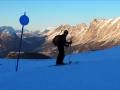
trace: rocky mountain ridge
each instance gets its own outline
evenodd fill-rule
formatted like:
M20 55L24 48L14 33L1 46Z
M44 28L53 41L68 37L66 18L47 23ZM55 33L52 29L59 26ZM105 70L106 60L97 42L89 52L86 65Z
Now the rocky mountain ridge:
M47 37L46 41L43 45L42 47L44 50L44 52L50 55L53 55L54 56L56 52L56 49L52 43L52 40L56 35L61 34L64 30L68 30L69 31L68 40L71 39L72 39L73 42L72 47L72 52L76 52L76 53L85 51L89 51L100 50L112 47L120 44L120 17L116 17L118 18L110 19L95 19L91 22L89 26L85 25L87 24L82 23L75 26L68 25L66 24L67 25L62 25L57 28L54 30L52 30L46 33L44 33L44 37L45 36ZM68 49L67 52L69 52Z

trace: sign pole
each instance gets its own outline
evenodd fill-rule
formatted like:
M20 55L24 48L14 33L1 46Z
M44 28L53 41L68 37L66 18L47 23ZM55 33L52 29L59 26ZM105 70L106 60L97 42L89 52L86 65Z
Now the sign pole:
M23 34L24 26L22 26L22 30L21 34L19 47L17 60L16 69L16 73L18 70L18 68L20 56L21 52L22 44L22 40Z
M27 14L25 12L24 15L21 16L19 20L21 25L22 25L22 29L20 39L19 47L17 60L16 67L16 73L18 71L19 63L20 56L22 47L22 42L23 34L24 26L28 24L29 22L29 17L25 15Z

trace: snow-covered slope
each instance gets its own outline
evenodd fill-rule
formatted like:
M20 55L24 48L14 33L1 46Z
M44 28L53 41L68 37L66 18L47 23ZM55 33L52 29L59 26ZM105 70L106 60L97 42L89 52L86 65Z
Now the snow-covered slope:
M72 60L74 62L79 62L78 64L74 64L63 66L49 67L49 65L53 65L55 62L55 60L41 61L33 61L21 60L20 63L19 70L17 73L14 71L15 65L15 60L5 60L1 59L0 62L0 90L120 90L120 65L120 57L119 53L120 49L120 46L104 50L91 52L86 52L84 53L71 55L70 60ZM65 61L66 62L68 62L69 58L69 56L66 56Z

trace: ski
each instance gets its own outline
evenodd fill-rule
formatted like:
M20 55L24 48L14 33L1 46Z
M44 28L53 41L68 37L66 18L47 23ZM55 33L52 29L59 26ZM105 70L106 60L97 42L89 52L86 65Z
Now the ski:
M80 62L76 61L76 62L69 61L69 62L59 65L50 65L47 67L58 66L59 67L60 66L64 66L74 64L78 64Z

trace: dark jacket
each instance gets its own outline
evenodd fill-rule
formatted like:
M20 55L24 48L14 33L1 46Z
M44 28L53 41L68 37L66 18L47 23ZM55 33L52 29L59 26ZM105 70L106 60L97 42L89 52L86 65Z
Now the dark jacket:
M59 45L57 46L60 46L65 47L63 46L69 47L69 43L70 45L71 43L66 41L66 35L62 34L64 35L60 35L59 41Z

